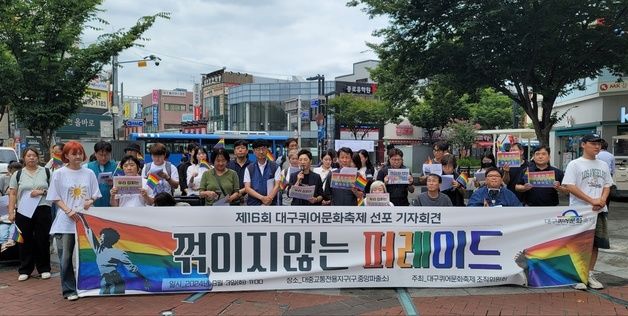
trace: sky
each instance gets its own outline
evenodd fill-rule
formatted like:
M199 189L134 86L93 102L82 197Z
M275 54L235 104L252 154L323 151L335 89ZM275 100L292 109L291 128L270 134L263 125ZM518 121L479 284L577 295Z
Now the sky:
M304 78L322 73L328 81L338 76L352 73L353 62L378 58L367 46L366 42L377 43L382 40L373 36L372 31L386 27L387 21L382 18L371 19L358 7L347 7L344 0L134 0L105 0L100 8L104 10L99 16L109 22L101 32L111 32L130 27L142 16L163 12L170 12L170 20L158 19L151 29L144 34L150 41L140 41L145 47L134 47L119 53L119 61L137 60L152 54L161 58L160 65L139 68L133 63L124 64L118 73L119 81L124 83L124 96L143 96L155 89L167 89L182 88L192 90L193 82L201 82L201 73L207 73L226 67L227 71L244 72L259 76L286 79L296 76ZM84 33L83 44L87 45L97 40L98 33L89 30Z

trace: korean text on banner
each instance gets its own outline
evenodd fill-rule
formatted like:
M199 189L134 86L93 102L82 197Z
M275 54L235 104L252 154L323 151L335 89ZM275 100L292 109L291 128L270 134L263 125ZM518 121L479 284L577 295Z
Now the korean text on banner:
M294 206L288 208L269 206L241 208L208 206L204 207L146 207L125 211L118 208L92 208L77 221L78 259L77 285L80 297L114 294L141 294L175 292L269 290L311 288L389 287L469 287L513 284L540 287L568 285L587 281L597 214L589 208L549 207L462 208L404 207L340 207ZM114 266L106 264L114 258L122 264ZM174 221L171 214L181 214Z

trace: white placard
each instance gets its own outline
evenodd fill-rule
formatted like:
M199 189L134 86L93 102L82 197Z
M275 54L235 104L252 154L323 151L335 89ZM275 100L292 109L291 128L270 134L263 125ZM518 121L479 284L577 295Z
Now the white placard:
M33 215L42 197L42 196L31 197L32 190L28 190L26 191L22 191L22 194L18 204L18 212L23 215L31 219Z
M313 185L306 185L296 186L296 185L291 187L289 193L289 197L299 199L307 200L311 199L314 195L315 190L315 186Z
M440 191L444 191L449 189L452 188L453 182L454 180L453 175L441 175L442 182L440 185Z
M432 174L442 175L442 164L437 164L431 163L433 164L423 164L423 175Z
M389 193L370 193L366 194L366 206L390 206L390 200Z
M409 169L405 168L407 169L388 169L388 184L408 184L409 182L410 173Z

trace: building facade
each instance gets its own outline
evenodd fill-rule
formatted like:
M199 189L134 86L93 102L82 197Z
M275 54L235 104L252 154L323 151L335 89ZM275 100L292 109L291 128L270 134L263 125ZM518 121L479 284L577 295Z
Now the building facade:
M203 74L201 89L202 100L201 115L200 119L207 119L207 130L211 132L218 130L228 130L228 115L229 110L228 101L230 88L243 84L253 82L253 76L249 74L225 71L225 67L220 70L216 71L207 74Z
M158 89L154 89L152 93L142 97L142 120L144 120L144 132L155 132L174 131L179 132L182 128L182 122L187 121L190 116L194 117L193 98L193 93L183 89L168 90Z

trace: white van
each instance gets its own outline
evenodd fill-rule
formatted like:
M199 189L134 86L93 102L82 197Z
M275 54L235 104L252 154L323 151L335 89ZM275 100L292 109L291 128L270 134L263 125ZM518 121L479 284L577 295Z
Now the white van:
M10 147L0 147L0 174L4 174L7 173L7 168L9 164L10 163L14 161L19 161L18 155L14 149Z

